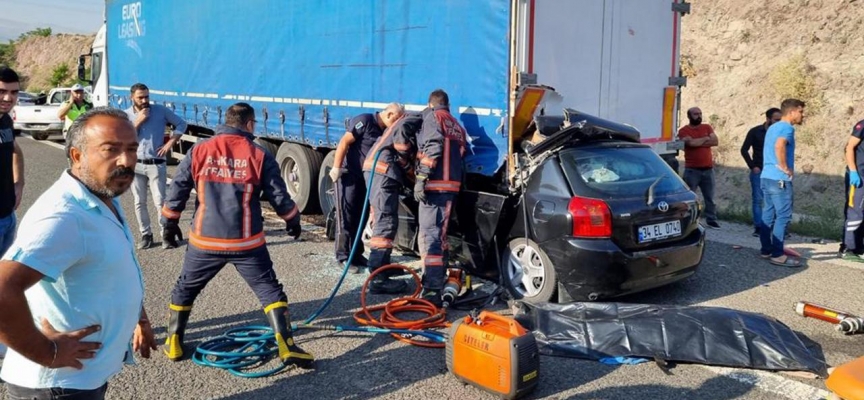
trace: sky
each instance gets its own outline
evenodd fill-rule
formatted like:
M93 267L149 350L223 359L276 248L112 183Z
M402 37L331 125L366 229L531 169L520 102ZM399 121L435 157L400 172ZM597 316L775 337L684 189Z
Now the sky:
M38 28L52 27L52 33L68 33L95 34L101 25L105 0L0 0L0 42L4 43L10 39L15 39L22 33Z

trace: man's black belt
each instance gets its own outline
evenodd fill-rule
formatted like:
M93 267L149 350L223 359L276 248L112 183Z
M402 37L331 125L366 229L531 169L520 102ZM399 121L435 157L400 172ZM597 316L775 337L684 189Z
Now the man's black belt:
M157 165L165 163L167 161L164 159L147 159L143 160L137 160L138 163L146 165Z

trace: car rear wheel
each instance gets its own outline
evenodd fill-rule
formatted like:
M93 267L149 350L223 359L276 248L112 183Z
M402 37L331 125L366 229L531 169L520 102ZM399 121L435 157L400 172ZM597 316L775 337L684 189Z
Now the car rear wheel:
M49 136L49 132L44 132L39 131L35 132L31 132L30 134L32 138L38 141L42 141L46 140Z
M502 272L505 286L515 298L534 304L549 302L555 294L557 285L557 276L550 260L543 250L534 241L524 238L517 238L510 241L504 252L502 259L504 263Z

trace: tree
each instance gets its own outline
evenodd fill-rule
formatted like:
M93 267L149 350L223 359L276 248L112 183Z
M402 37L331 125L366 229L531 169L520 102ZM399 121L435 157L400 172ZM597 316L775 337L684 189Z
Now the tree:
M7 44L0 44L0 65L13 66L15 59L15 49L14 42L10 40Z
M52 35L52 28L36 28L36 29L23 33L19 36L18 41L22 41L27 38L32 36L37 37L47 37Z
M49 81L52 87L58 87L64 84L69 78L69 72L70 72L68 64L62 63L55 67L52 71L52 75L50 81Z

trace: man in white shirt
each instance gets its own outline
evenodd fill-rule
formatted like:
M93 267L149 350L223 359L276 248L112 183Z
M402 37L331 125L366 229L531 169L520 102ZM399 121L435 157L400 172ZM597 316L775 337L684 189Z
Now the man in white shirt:
M156 344L143 304L143 282L132 235L117 197L128 190L133 181L137 147L135 130L123 111L101 108L82 114L70 127L66 151L71 167L37 200L24 217L16 239L0 263L0 340L10 346L0 375L11 398L52 399L61 393L63 398L102 399L105 395L108 379L120 371L124 362L130 362L135 349L146 359Z

